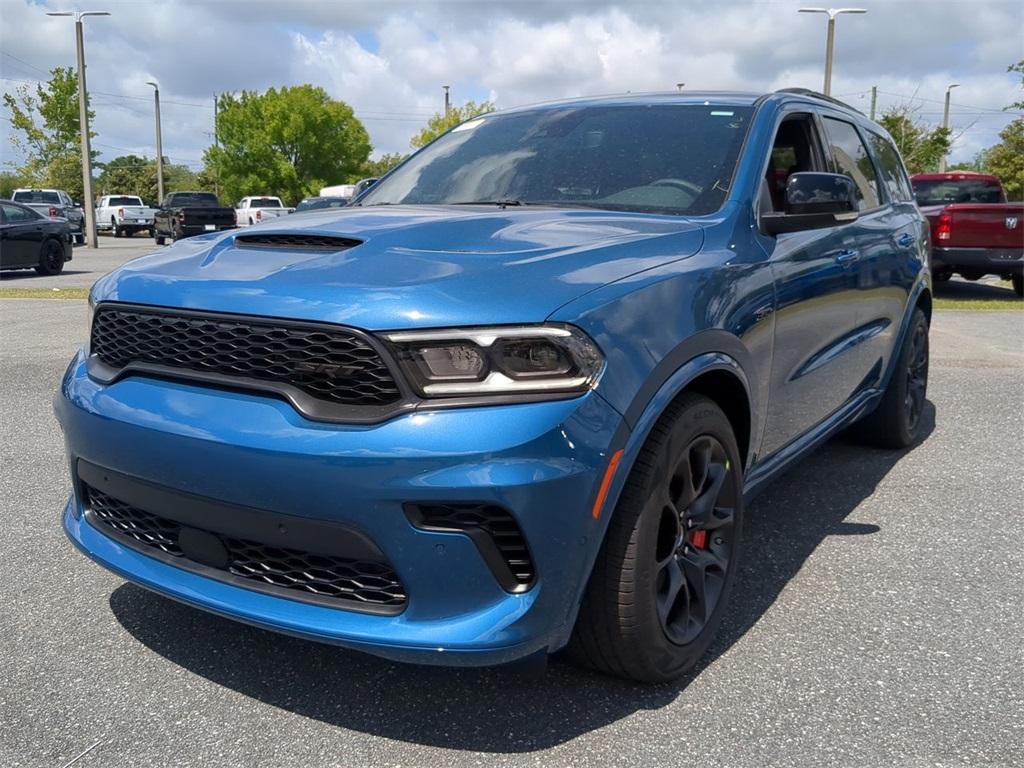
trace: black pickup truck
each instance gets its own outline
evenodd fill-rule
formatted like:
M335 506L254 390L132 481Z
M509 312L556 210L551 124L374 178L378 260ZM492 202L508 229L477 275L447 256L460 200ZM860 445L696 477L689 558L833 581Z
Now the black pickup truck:
M235 209L222 207L215 194L206 192L175 192L167 194L154 219L155 240L157 245L163 245L168 237L173 241L201 233L232 229L236 227Z

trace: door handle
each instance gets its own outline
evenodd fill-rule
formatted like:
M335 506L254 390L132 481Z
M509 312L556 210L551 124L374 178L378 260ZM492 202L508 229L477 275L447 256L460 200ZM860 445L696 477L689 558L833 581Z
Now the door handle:
M909 248L914 242L914 237L909 233L904 233L897 238L897 243L899 247L904 248Z
M849 249L841 251L834 256L837 263L843 266L846 266L854 262L859 259L859 252L856 250Z

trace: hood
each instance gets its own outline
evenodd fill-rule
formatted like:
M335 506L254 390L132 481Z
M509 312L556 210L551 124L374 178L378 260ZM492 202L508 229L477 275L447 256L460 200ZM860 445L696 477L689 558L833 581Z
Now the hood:
M704 240L700 226L676 217L558 208L485 208L478 206L385 206L296 213L255 227L181 241L157 253L136 259L96 283L96 300L112 300L166 306L325 321L376 330L544 321L558 307L592 290L644 270L696 253ZM324 252L281 247L253 247L235 239L258 234L314 234L349 238L359 243L347 249Z

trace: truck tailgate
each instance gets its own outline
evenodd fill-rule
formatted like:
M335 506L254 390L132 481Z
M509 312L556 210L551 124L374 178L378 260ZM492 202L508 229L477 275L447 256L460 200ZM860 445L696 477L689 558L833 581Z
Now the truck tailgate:
M946 247L1005 248L1017 248L1024 247L1024 203L1011 203L1009 204L955 204L946 207L943 212L950 216L951 232L950 238L941 244Z

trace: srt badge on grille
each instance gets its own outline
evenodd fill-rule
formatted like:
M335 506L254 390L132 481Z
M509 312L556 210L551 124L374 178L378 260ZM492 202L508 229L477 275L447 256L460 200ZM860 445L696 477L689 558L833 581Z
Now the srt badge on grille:
M313 373L320 374L332 379L339 379L350 378L356 375L360 372L360 368L356 366L337 364L304 362L300 361L294 363L294 370L305 373Z

